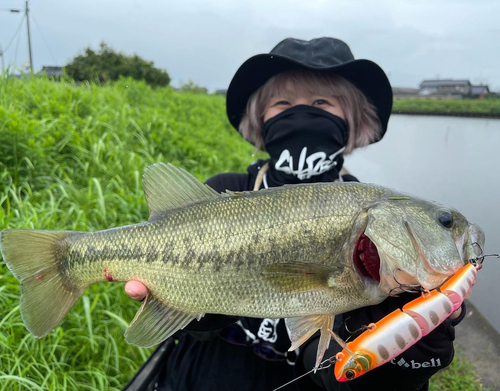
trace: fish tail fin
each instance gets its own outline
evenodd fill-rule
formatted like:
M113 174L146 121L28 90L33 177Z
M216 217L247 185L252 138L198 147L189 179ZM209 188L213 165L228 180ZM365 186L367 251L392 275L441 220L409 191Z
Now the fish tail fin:
M4 261L13 274L21 282L21 302L20 307L23 320L28 330L35 336L39 338L44 336L59 324L83 293L86 287L81 287L65 275L61 262L65 256L71 237L82 235L82 233L67 231L53 231L13 229L0 231L0 248Z

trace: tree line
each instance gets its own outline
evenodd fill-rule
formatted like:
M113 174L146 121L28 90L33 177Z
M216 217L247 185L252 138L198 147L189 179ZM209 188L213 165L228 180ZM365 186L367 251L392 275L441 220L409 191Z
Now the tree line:
M96 52L89 47L84 49L84 53L75 57L64 68L66 75L78 82L92 81L104 84L117 80L121 77L129 77L136 80L142 80L154 87L164 87L170 84L171 79L166 70L155 67L154 62L145 60L137 55L127 55L123 53L117 52L106 43L102 41L99 48ZM191 80L181 85L180 89L184 91L189 91L197 93L207 93L207 88L198 85Z

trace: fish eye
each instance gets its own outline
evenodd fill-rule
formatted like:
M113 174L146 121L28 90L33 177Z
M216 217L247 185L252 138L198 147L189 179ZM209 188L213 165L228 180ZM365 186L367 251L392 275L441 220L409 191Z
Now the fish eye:
M354 379L354 378L356 375L355 371L351 369L345 372L345 377L349 380Z
M438 215L438 220L441 225L446 228L451 228L453 225L453 215L448 211L440 211Z

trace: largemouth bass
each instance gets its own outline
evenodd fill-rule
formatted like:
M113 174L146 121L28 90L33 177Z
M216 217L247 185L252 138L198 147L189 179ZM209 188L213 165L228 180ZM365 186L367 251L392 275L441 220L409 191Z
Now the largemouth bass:
M21 284L21 314L27 329L38 338L44 336L57 326L88 287L96 282L137 280L147 286L150 292L125 333L126 342L146 347L160 343L178 330L207 313L269 318L286 318L293 350L321 329L317 360L318 365L329 344L335 314L379 303L390 294L401 292L401 284L415 284L427 289L436 288L457 271L484 246L484 233L456 210L375 185L352 183L328 183L286 186L254 192L228 192L219 194L185 171L171 165L157 164L148 168L144 176L145 196L151 211L148 222L95 232L24 230L2 230L0 244L4 261Z

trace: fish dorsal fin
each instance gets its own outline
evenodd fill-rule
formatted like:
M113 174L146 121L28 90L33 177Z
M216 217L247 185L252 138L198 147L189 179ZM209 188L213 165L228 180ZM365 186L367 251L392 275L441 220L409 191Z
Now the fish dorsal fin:
M150 218L167 210L184 206L204 200L216 198L221 196L216 191L201 182L195 177L183 169L175 167L171 164L157 163L148 167L145 172L143 178L143 184L145 193L145 197L149 207L150 213Z

